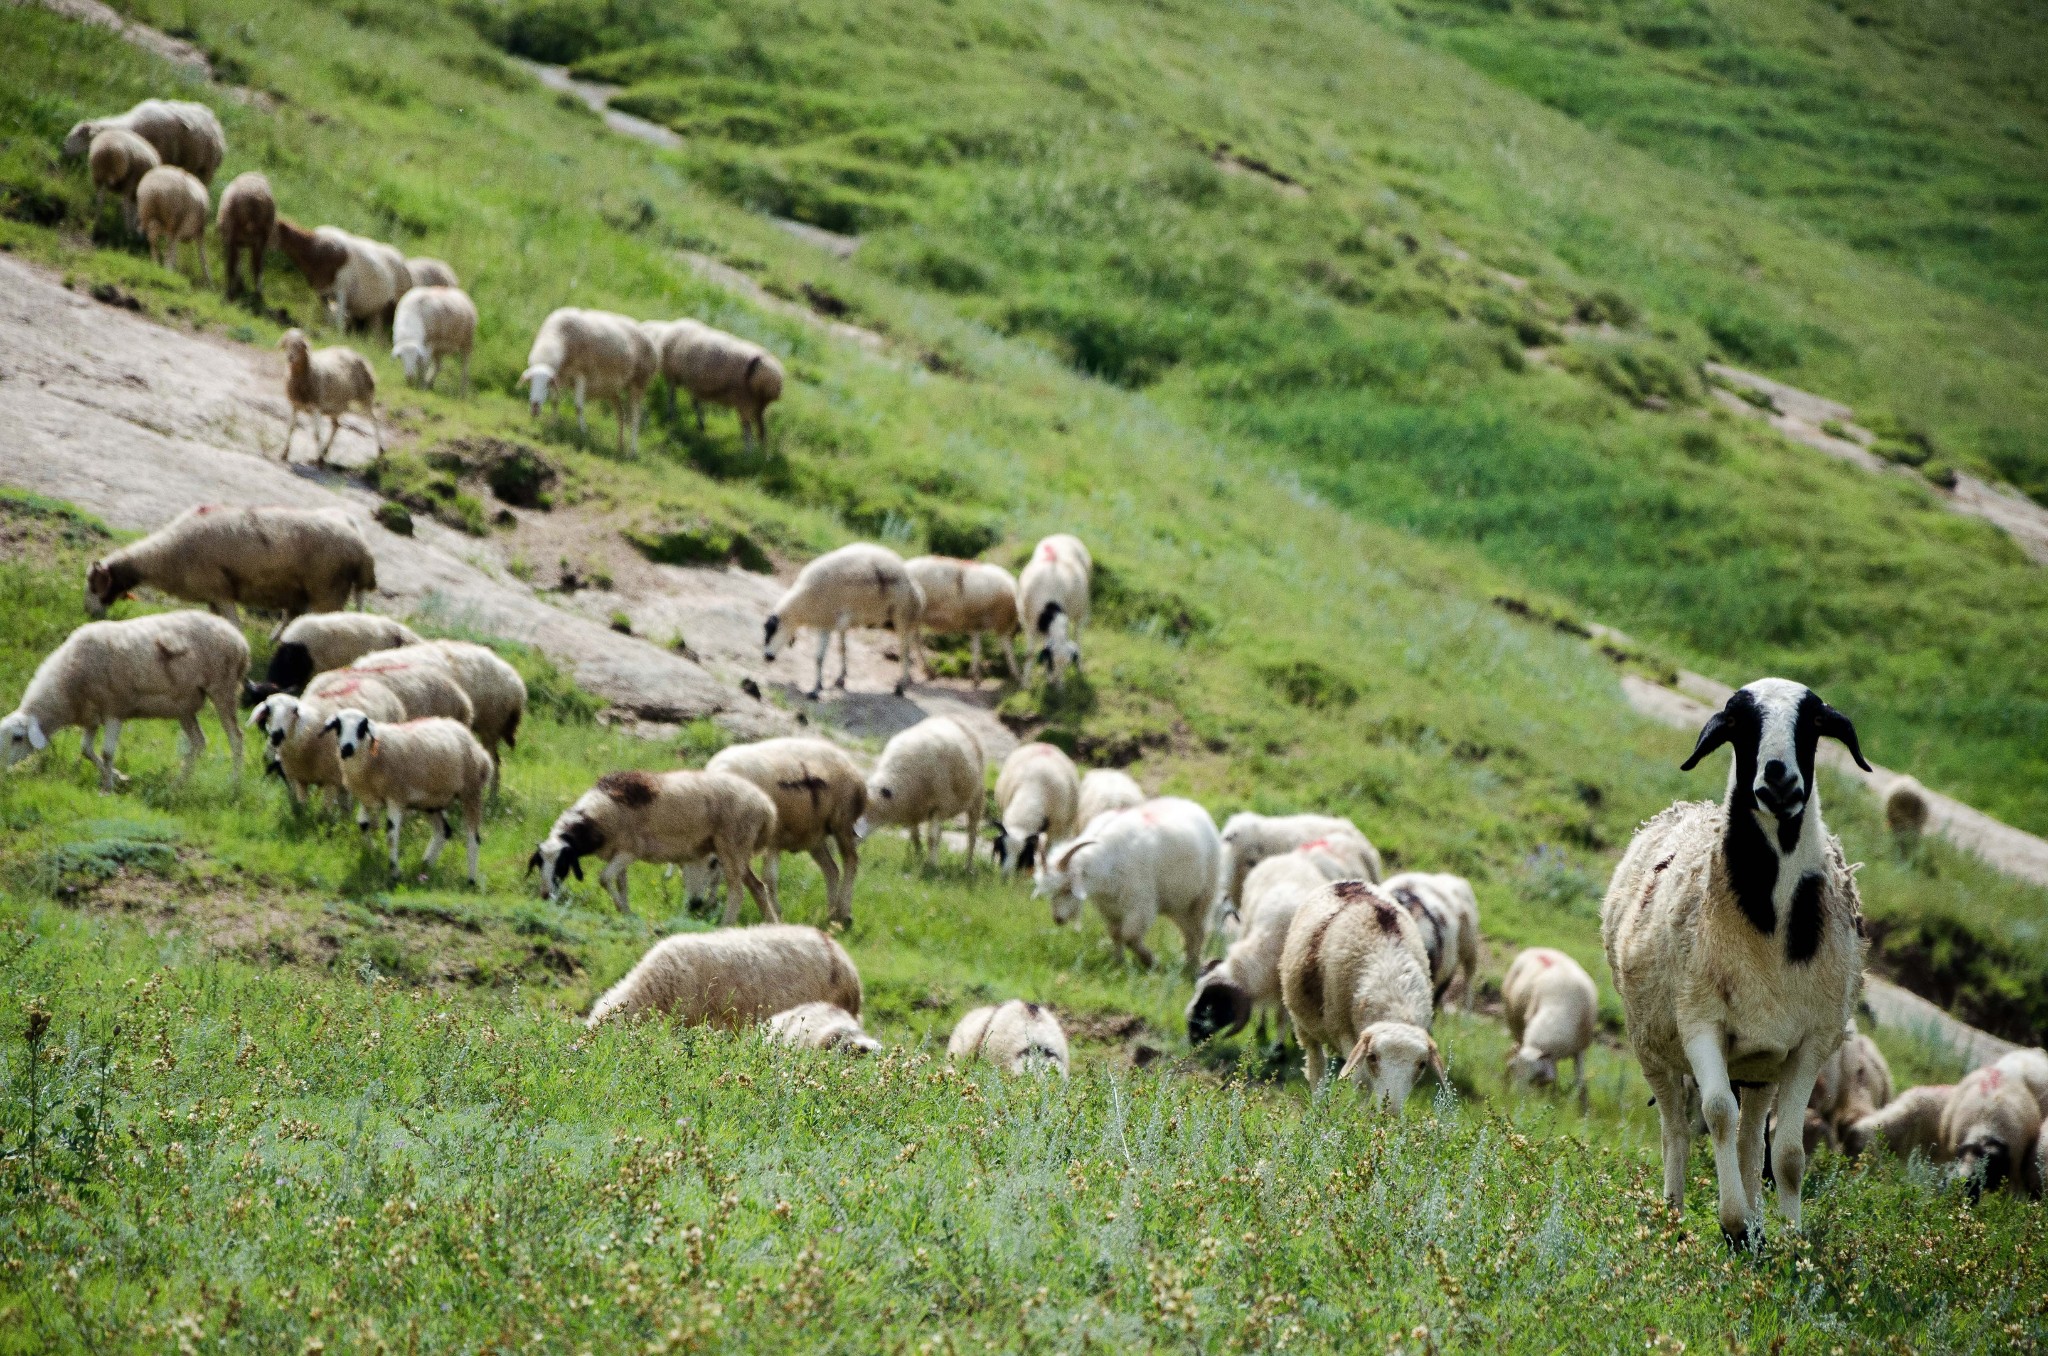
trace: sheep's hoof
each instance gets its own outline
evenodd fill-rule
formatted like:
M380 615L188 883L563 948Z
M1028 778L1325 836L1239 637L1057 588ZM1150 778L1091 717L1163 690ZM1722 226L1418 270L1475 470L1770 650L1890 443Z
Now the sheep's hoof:
M1731 1228L1724 1222L1722 1229L1724 1241L1732 1252L1747 1253L1753 1251L1762 1239L1762 1232L1760 1228L1753 1229L1747 1226Z
M900 682L894 686L894 695L903 696L907 690L908 683Z
M815 688L804 694L809 700L816 701L820 699L822 692L822 687Z

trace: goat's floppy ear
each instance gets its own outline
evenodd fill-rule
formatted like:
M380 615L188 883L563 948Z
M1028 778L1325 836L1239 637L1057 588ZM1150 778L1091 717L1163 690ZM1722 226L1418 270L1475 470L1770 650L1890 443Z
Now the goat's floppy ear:
M1724 710L1715 713L1703 726L1692 754L1681 764L1680 771L1690 771L1705 757L1727 743L1731 735L1730 723Z
M1820 735L1834 738L1846 746L1858 767L1867 772L1873 770L1861 753L1857 735L1853 725L1847 717L1833 707L1823 703L1817 729Z
M1428 1066L1441 1083L1448 1083L1447 1078L1438 1047L1432 1037L1429 1042Z
M525 874L530 876L534 871L543 865L540 850L535 850L527 862Z
M31 715L28 720L27 727L27 734L32 749L39 751L46 749L49 744L49 738L42 728L38 717Z
M1354 1068L1371 1053L1372 1039L1370 1033L1362 1033L1347 1056L1338 1073L1340 1079L1350 1076Z

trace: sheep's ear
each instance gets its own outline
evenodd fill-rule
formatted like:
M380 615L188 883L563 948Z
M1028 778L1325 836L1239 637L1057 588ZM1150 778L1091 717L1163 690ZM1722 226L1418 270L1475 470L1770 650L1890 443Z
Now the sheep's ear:
M1370 1055L1372 1044L1371 1033L1362 1033L1347 1056L1338 1073L1339 1079L1349 1077L1356 1066Z
M1861 753L1856 731L1848 718L1833 707L1823 703L1818 724L1819 735L1833 738L1845 745L1858 767L1867 772L1873 770Z
M50 743L48 737L42 728L38 717L32 715L28 717L27 728L27 734L32 749L39 751L46 749Z
M1725 710L1716 712L1703 726L1692 754L1681 764L1680 771L1690 771L1706 756L1728 742L1732 732Z
M322 727L323 733L332 733L339 734L343 725L339 715L329 719Z
M542 857L539 850L535 850L530 857L526 867L525 874L530 876L534 871L542 866Z
M1429 1067L1440 1082L1448 1082L1438 1046L1432 1037L1429 1042L1429 1052L1428 1061Z
M580 882L585 879L580 857L571 860L571 871L575 878Z

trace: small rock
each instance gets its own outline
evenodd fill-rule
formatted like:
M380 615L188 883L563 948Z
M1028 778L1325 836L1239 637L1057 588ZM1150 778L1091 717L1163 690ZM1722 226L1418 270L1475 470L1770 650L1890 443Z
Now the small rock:
M742 692L755 700L761 700L762 694L759 685L753 677L744 677L739 685Z

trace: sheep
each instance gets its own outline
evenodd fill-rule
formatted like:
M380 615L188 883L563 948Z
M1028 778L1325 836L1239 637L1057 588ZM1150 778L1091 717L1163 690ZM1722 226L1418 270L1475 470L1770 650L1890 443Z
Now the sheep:
M121 128L111 128L92 138L88 155L89 174L95 187L95 211L101 191L112 193L122 202L124 222L131 232L138 230L136 192L143 176L162 164L160 155L150 143L132 132Z
M460 362L460 394L466 398L470 388L468 368L478 320L475 304L464 292L452 286L416 285L399 300L394 318L392 356L402 363L409 383L429 389L434 386L442 360L452 353Z
M543 896L557 897L571 874L582 880L581 858L594 855L608 862L600 878L621 913L629 913L626 871L634 860L685 866L714 855L726 881L739 880L769 923L780 923L780 914L752 867L751 858L771 850L776 827L774 802L760 788L740 777L721 772L683 770L666 773L623 771L608 773L559 816L528 862L528 872L538 869ZM741 896L731 891L722 919L728 927L737 919Z
M1887 825L1902 848L1910 848L1925 831L1931 815L1927 789L1910 775L1900 775L1893 780L1884 795L1884 811Z
M1137 781L1118 769L1099 768L1090 770L1082 776L1079 785L1076 819L1077 825L1086 826L1101 814L1138 805L1149 798Z
M461 285L459 278L452 266L439 259L430 257L413 257L405 260L404 265L412 288L444 287L450 289L460 289Z
M269 660L264 681L246 686L243 701L249 707L276 693L300 694L314 675L345 666L367 653L420 643L419 636L397 620L366 612L328 612L304 614L285 625Z
M271 232L273 243L299 270L314 294L324 300L332 296L342 268L349 263L351 255L347 244L348 234L332 227L304 228L288 217L277 215Z
M1731 1244L1742 1247L1762 1224L1761 1160L1766 1113L1774 1108L1781 1124L1802 1118L1820 1070L1838 1045L1853 1012L1865 953L1859 895L1839 843L1826 829L1813 774L1818 738L1836 738L1867 771L1852 722L1802 684L1768 677L1746 685L1706 722L1683 771L1726 744L1734 754L1725 801L1675 804L1641 827L1615 871L1602 908L1603 945L1626 1012L1629 1038L1661 1112L1665 1197L1674 1213L1682 1209L1691 1128L1685 1117L1681 1079L1689 1073L1697 1082L1716 1160L1721 1228ZM1780 1209L1797 1230L1805 1153L1797 1136L1777 1139L1771 1163ZM1736 1082L1748 1093L1738 1104Z
M786 375L780 360L762 346L693 320L671 322L644 322L642 328L656 351L657 375L667 378L669 410L673 416L677 388L689 393L700 434L704 429L703 405L706 401L733 408L739 417L743 446L751 439L764 450L767 444L766 409L781 397Z
M2019 1079L2041 1105L2044 1116L2048 1116L2048 1051L2040 1047L2011 1050L1993 1065L2008 1076Z
M957 815L966 815L968 860L971 867L985 794L985 760L978 738L963 723L950 716L930 716L889 739L866 783L866 811L856 824L856 832L863 837L876 825L907 825L913 850L918 849L921 826L930 838L924 846L929 864L936 865L942 824Z
M348 666L321 674L306 687L307 694L333 690L332 685L356 678L371 678L387 687L403 704L409 718L436 717L452 719L473 728L478 724L476 705L456 675L445 653L424 644L372 652L357 657Z
M1372 885L1356 879L1327 884L1299 907L1289 928L1279 965L1283 1002L1304 1052L1307 1077L1312 1087L1321 1086L1327 1069L1326 1048L1346 1052L1337 1077L1370 1082L1372 1100L1398 1112L1426 1066L1444 1077L1439 1051L1428 1030L1433 1014L1428 964L1420 932L1410 914Z
M70 129L63 145L64 154L74 158L88 153L93 139L109 130L124 130L133 133L152 145L165 164L182 168L209 185L225 156L225 134L216 116L209 107L197 103L147 99L121 115L79 122Z
M366 359L349 347L334 346L312 351L304 333L294 327L281 336L278 346L288 359L285 391L292 413L280 455L282 460L289 463L291 441L302 413L308 418L314 438L319 439L318 420L322 413L330 418L330 429L324 442L319 442L315 465L324 466L333 442L341 426L341 416L352 405L360 404L369 414L378 456L384 452L375 401L376 383L374 373Z
M1441 1003L1455 976L1463 979L1463 1009L1469 1013L1474 1005L1476 972L1481 957L1476 897L1469 882L1457 875L1410 872L1391 877L1382 884L1385 892L1414 916L1422 935L1431 968L1435 1001Z
M212 279L205 249L204 234L210 202L205 184L188 172L175 166L161 165L144 173L136 188L136 209L140 228L148 241L151 259L176 272L178 245L185 240L195 241L204 280L210 287Z
M1845 1030L1843 1042L1821 1067L1809 1103L1809 1110L1819 1114L1831 1143L1841 1144L1843 1132L1857 1122L1883 1108L1892 1099L1892 1079L1887 1060L1871 1038L1859 1032L1852 1022Z
M783 647L791 643L800 628L810 627L819 633L812 699L821 695L828 647L836 634L840 645L841 669L836 687L845 688L848 674L847 632L853 627L878 627L896 631L902 670L894 692L901 697L911 680L911 659L924 609L924 596L896 553L876 544L854 543L821 555L805 565L764 623L764 660L773 662Z
M856 967L842 947L825 933L808 926L771 924L673 935L653 944L636 965L594 1003L586 1024L593 1028L608 1020L660 1012L685 1025L705 1025L735 1031L810 1002L828 1003L857 1018L862 1007L862 988Z
M1185 941L1185 973L1193 979L1207 938L1211 912L1221 879L1222 849L1212 818L1200 804L1180 798L1159 798L1096 820L1084 836L1049 849L1040 861L1034 879L1034 897L1049 899L1055 923L1066 924L1074 920L1083 902L1092 900L1116 944L1150 969L1156 963L1143 938L1161 914L1175 925Z
M1229 855L1226 901L1233 906L1240 904L1243 881L1251 869L1269 856L1311 846L1350 868L1347 875L1374 883L1381 879L1383 868L1379 852L1348 818L1310 814L1267 816L1247 811L1232 815L1223 826L1222 838Z
M278 216L271 186L265 175L251 170L234 178L223 191L217 208L216 227L224 257L225 295L231 300L240 293L239 256L245 251L249 254L253 294L259 307L262 303L263 274L267 250Z
M765 861L765 889L779 910L779 855L789 851L805 851L816 861L825 882L831 919L850 925L852 893L859 866L857 825L868 808L868 787L861 771L841 749L826 740L800 737L772 739L723 749L707 763L706 770L739 776L760 788L776 805L776 835ZM692 868L691 895L703 895L702 868ZM833 845L838 846L840 861L834 860Z
M920 556L907 561L904 567L924 595L923 632L935 634L969 634L971 647L970 681L978 685L982 676L982 634L995 636L1010 679L1017 679L1013 639L1018 629L1015 578L1000 565L938 556Z
M471 705L471 714L464 718L492 758L494 769L492 786L496 789L500 746L514 748L528 700L528 691L519 671L486 645L458 640L432 640L358 658L352 668L378 668L390 663L413 664L438 659Z
M1289 927L1302 904L1320 892L1328 881L1322 870L1303 852L1280 854L1261 862L1246 878L1240 932L1221 959L1208 962L1201 970L1185 1014L1190 1042L1196 1045L1217 1036L1227 1037L1243 1029L1256 1009L1260 1012L1262 1033L1267 1012L1282 1005L1280 965Z
M553 392L557 398L564 387L573 393L579 433L587 433L585 405L587 397L612 400L618 417L618 454L626 457L629 430L632 455L637 455L639 425L645 392L657 369L653 346L637 324L627 317L603 311L563 308L551 312L535 335L520 383L529 387L531 413L536 419Z
M1047 846L1073 837L1085 822L1079 818L1080 778L1071 758L1054 745L1036 742L1018 746L1004 761L995 788L998 827L993 856L1005 874L1018 869L1031 870Z
M1508 1031L1518 1048L1506 1057L1513 1081L1542 1088L1556 1083L1558 1062L1572 1058L1581 1111L1586 1109L1590 1100L1584 1067L1585 1053L1593 1040L1599 996L1592 978L1579 963L1559 950L1537 947L1523 950L1511 964L1501 987Z
M210 701L230 742L235 778L240 778L243 749L241 730L234 718L234 694L248 665L249 647L237 628L214 616L187 611L81 625L37 667L15 711L0 720L0 766L9 766L46 747L56 731L73 726L83 729L82 755L99 771L102 792L129 780L114 768L123 724L132 719L177 719L186 738L181 777L188 777L206 743L196 715ZM96 753L93 745L104 726L104 750Z
M1034 662L1044 661L1054 687L1060 686L1069 663L1078 669L1081 656L1077 637L1089 618L1092 571L1092 559L1083 542L1069 534L1054 534L1038 542L1017 583L1017 614L1027 642L1024 681L1029 683Z
M402 701L388 686L374 677L332 671L316 676L302 697L278 691L260 699L247 722L267 739L267 764L281 776L295 805L304 805L307 788L326 788L332 803L347 800L338 749L325 728L327 720L345 708L356 708L380 723L404 722L408 714Z
M1985 1191L2007 1186L2013 1194L2038 1193L2039 1182L2030 1180L2032 1152L2043 1122L2042 1107L2023 1080L1994 1065L1973 1070L1956 1085L1944 1108L1940 1123L1940 1138L1944 1154L1953 1161L1952 1177L1965 1185L1973 1202Z
M344 510L199 505L151 534L98 560L88 569L85 608L94 617L103 616L115 600L144 585L195 604L199 603L239 625L239 605L286 612L288 618L307 612L335 612L377 588L375 561L356 523Z
M1883 1144L1903 1158L1917 1152L1934 1159L1945 1160L1940 1131L1942 1116L1954 1085L1925 1085L1905 1090L1880 1109L1855 1120L1840 1131L1841 1150L1853 1159L1873 1144Z
M464 723L445 717L415 718L400 722L379 722L357 707L342 707L322 728L335 735L345 790L357 801L359 813L374 816L381 808L387 822L392 879L395 883L401 876L399 848L405 811L414 809L433 813L436 827L424 857L422 881L450 837L447 812L459 804L463 815L467 855L467 878L474 887L483 885L478 863L483 795L494 768L489 755Z
M1050 1008L1022 1000L1011 1000L1002 1004L974 1009L961 1018L949 1038L947 1059L956 1064L985 1060L1006 1074L1023 1074L1055 1070L1064 1078L1069 1075L1070 1057L1066 1036L1057 1016Z
M278 247L300 270L312 290L327 303L330 319L337 328L368 327L381 321L389 324L398 301L412 285L403 256L392 247L332 226L320 226L309 231L287 217L277 216L272 234Z
M767 1022L767 1037L771 1042L803 1049L834 1051L863 1055L881 1050L881 1043L863 1030L857 1018L834 1003L812 1000L776 1014Z

